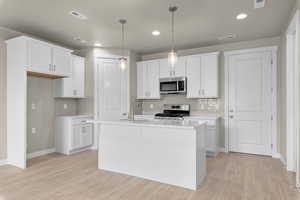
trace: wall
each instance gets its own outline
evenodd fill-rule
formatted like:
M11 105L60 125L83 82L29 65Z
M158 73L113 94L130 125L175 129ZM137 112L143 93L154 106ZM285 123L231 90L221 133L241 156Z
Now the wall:
M31 153L53 148L55 147L54 140L54 129L55 117L58 115L77 115L77 100L71 99L54 99L53 88L54 84L53 83L54 80L50 79L34 77L28 77L27 82L28 86L27 87L27 153ZM32 128L36 128L36 133L32 133ZM67 108L64 110L64 104L67 104ZM35 108L31 108L33 104Z
M186 103L191 104L192 113L197 114L208 113L218 113L224 116L224 105L225 87L224 60L224 56L221 52L220 65L219 83L220 93L220 97L217 102L213 102L213 99L208 101L212 101L211 105L215 104L217 109L213 109L215 108L207 105L209 104L203 100L190 100L185 98L181 96L174 96L164 97L160 100L143 100L143 113L154 113L160 110L163 104L168 103ZM183 56L204 53L219 51L222 52L236 50L251 48L255 48L269 46L276 46L280 47L281 43L281 37L274 37L272 38L265 38L258 40L249 41L219 45L197 48L193 49L189 49L178 51L178 54ZM167 56L167 52L162 53L147 55L142 55L140 60L147 60L154 59L163 58ZM220 144L223 148L225 143L224 128L221 128L221 133ZM281 67L280 54L279 52L278 61L278 66L279 72ZM278 137L280 140L280 134L278 131ZM222 126L224 127L224 121L222 121ZM153 109L150 108L151 104L153 105ZM278 143L278 148L280 148L280 143ZM278 93L280 90L278 86L278 88ZM280 107L279 103L277 107ZM201 109L202 106L205 109ZM279 123L279 117L278 120Z
M6 47L3 41L0 41L0 161L6 159L6 53L5 49Z

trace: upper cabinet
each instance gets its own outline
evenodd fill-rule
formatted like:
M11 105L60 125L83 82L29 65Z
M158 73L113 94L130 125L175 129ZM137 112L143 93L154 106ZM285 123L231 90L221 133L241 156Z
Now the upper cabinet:
M219 71L219 53L211 53L209 54L205 54L189 56L186 57L187 83L187 98L219 98L219 75L218 77Z
M173 68L170 64L169 65L168 59L161 59L159 60L160 64L160 78L178 77L185 77L186 75L186 57L179 57L177 62Z
M212 53L179 57L177 62L174 67L171 67L168 62L168 59L163 59L139 62L137 64L137 93L138 99L159 99L160 97L159 79L162 78L183 77L187 77L187 98L219 98L219 52Z
M71 74L71 51L68 49L34 39L24 37L28 44L28 66L27 70L30 72L34 72L37 73L57 76L64 77L69 77Z
M70 54L71 52L65 49L60 47L54 46L52 49L52 64L54 69L54 73L58 75L67 76L71 75L71 56Z
M73 55L71 57L71 75L69 78L57 79L55 80L54 85L54 91L55 97L70 98L84 98L85 96L84 88L85 86L84 82L85 80L85 58Z
M139 62L137 64L137 98L140 99L160 99L159 81L160 71L160 61L158 60L151 60L153 61L149 61Z

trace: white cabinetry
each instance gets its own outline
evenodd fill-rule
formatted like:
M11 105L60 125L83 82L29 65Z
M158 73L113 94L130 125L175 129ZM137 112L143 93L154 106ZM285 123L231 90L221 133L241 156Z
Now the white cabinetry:
M66 77L70 76L71 72L71 52L70 50L44 42L26 37L22 37L28 44L28 53L24 51L28 56L28 63L27 70L30 72L59 76Z
M84 62L85 64L85 59L81 57L73 55L71 57L71 76L68 78L59 79L55 80L54 85L54 89L55 97L76 98L84 98L85 96L84 88L85 84L85 67Z
M196 121L200 123L206 122L207 127L206 125L205 140L205 146L207 153L207 155L211 155L215 156L219 153L220 149L219 141L220 135L220 118L216 117L206 117L202 116L204 117L187 117L183 120Z
M218 53L203 54L199 55L187 56L186 59L187 81L187 98L219 98L218 76L219 70L218 72L219 66L219 53Z
M160 59L160 78L178 77L185 77L186 75L186 57L179 57L177 62L174 67L170 67L172 66L168 63L168 59Z
M137 85L138 91L137 93L138 99L160 99L159 80L159 68L160 64L159 60L155 60L151 61L137 62L137 81L138 81Z
M90 148L93 143L93 126L92 124L87 122L87 121L92 119L91 118L87 116L59 116L61 117L57 117L56 121L55 134L55 141L56 151L60 153L67 154L67 155Z

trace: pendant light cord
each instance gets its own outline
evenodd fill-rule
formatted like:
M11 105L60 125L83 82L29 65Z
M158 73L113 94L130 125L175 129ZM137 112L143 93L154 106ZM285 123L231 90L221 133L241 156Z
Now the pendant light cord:
M171 35L172 39L172 50L174 50L175 46L174 45L175 41L174 36L174 12L172 12L171 20L172 24L171 33L172 31L172 37Z
M125 36L124 25L128 22L124 19L120 19L119 21L121 24L122 38L122 55L124 59L125 57L125 48L124 50L125 44L124 45L125 42Z

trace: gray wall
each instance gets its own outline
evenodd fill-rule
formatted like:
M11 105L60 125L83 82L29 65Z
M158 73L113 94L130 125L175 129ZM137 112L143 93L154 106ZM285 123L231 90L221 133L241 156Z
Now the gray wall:
M220 65L219 83L220 93L220 98L215 102L212 100L207 100L212 102L210 103L204 101L206 100L188 99L181 96L174 96L164 97L160 100L143 100L143 113L154 113L160 110L163 104L168 103L186 103L191 104L192 114L213 113L218 113L223 116L224 114L225 78L224 67L225 65L223 52L251 48L255 48L269 46L276 46L280 47L281 44L281 37L274 37L272 38L265 38L258 40L249 41L219 45L212 46L199 48L182 50L177 53L183 56L204 53L219 51L221 52ZM154 59L163 58L167 56L167 52L163 52L163 53L144 55L141 56L141 60L147 60ZM224 122L222 119L222 124L220 144L223 148L225 143L224 128ZM280 76L281 68L282 68L280 56L280 48L278 50L278 76ZM281 90L279 84L278 91L280 95ZM152 103L155 109L149 108ZM278 131L278 137L280 141L280 131ZM278 149L281 149L279 141L278 145ZM278 118L278 124L280 124L279 121L280 118ZM214 109L214 104L215 106L218 109ZM202 106L205 109L201 109ZM277 105L280 107L280 104Z
M54 120L57 115L77 115L77 100L69 99L54 99L53 88L54 84L53 83L54 80L50 79L34 77L27 77L27 88L27 153L31 153L36 152L55 147L54 140ZM36 128L36 133L32 133L32 128ZM32 109L32 104L35 104L35 109ZM67 109L64 109L64 104L67 104Z
M0 40L0 160L5 160L6 158L6 51L5 49L6 47L3 41Z

